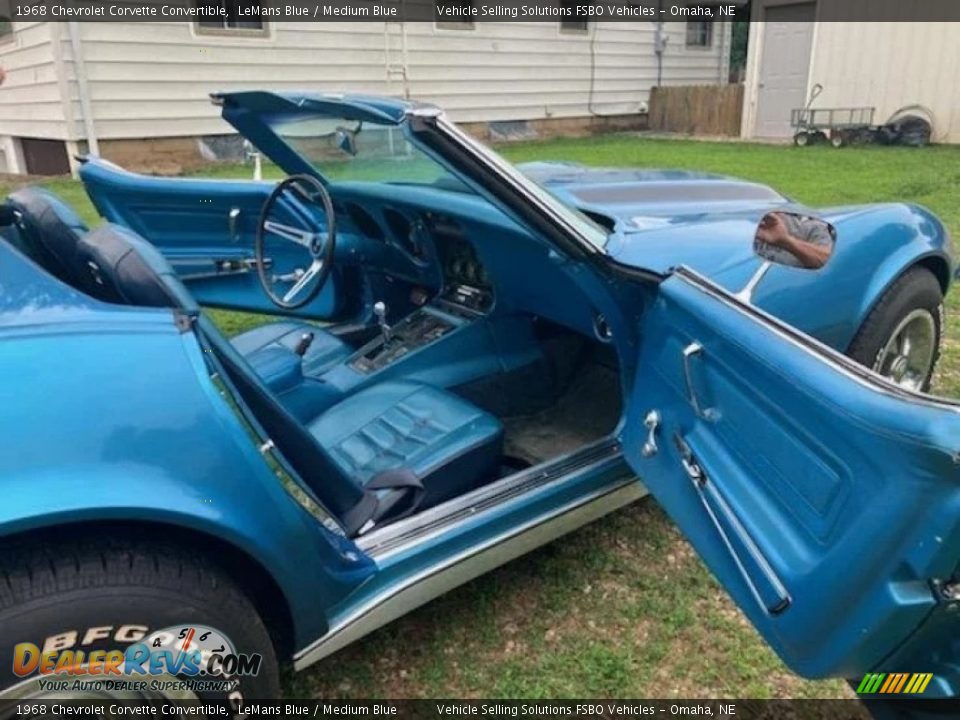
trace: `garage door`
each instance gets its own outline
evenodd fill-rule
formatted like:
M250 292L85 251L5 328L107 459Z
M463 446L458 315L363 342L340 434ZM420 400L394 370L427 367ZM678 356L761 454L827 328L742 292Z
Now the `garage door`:
M808 3L773 6L763 8L764 31L760 63L756 118L754 136L764 138L791 137L790 114L792 109L805 106L816 3Z

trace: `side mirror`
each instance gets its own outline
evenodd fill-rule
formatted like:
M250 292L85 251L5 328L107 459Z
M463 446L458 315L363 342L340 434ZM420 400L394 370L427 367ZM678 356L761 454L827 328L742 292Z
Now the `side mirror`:
M809 270L817 270L824 267L832 255L836 241L836 232L833 226L820 218L786 211L773 211L764 215L757 227L754 238L754 252L762 259L771 263Z
M337 148L343 152L351 156L357 156L356 134L355 131L341 127L337 127L335 134L335 143Z

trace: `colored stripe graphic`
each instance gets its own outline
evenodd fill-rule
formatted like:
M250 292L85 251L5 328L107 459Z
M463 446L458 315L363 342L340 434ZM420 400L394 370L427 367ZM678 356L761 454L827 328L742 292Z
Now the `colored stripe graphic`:
M932 673L868 673L863 678L856 691L859 694L923 694L933 677Z
M895 684L896 680L899 676L896 672L889 675L879 691L881 694L885 694L889 693L891 687Z
M858 693L871 694L876 693L879 689L881 684L886 676L884 673L872 673L866 675L857 691Z
M891 689L891 693L900 693L908 678L910 674L904 673L900 677L895 687Z

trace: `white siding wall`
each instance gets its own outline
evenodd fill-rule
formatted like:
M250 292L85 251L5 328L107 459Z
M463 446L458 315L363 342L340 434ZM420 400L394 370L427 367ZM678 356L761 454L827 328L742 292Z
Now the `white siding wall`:
M269 38L198 35L190 22L167 23L79 23L96 135L102 139L216 134L228 131L206 97L210 91L253 88L346 91L401 94L404 86L397 76L388 84L386 64L403 62L400 23L271 23ZM458 121L511 120L638 112L645 105L657 75L653 23L592 22L587 33L560 32L559 22L477 24L473 30L439 29L429 22L405 23L409 96L441 105ZM718 24L711 49L685 48L685 22L666 23L669 40L664 58L664 84L711 84L726 80L730 24ZM69 38L64 30L60 40L73 118L82 118ZM70 139L83 138L83 125L78 120L69 125ZM592 104L590 58L591 44L595 54ZM0 132L9 132L1 121Z
M0 90L0 132L7 135L60 139L66 136L66 120L57 63L55 42L60 30L59 26L51 23L18 23L12 38L0 44L0 65L6 70L6 79Z
M893 112L906 105L923 104L934 113L934 141L960 144L960 23L910 21L926 0L849 0L843 7L844 12L866 15L870 12L894 12L905 22L817 22L814 31L807 93L817 82L825 88L813 107L839 107L876 106L875 123L884 123ZM758 81L764 50L762 42L764 23L752 22L750 32L743 120L744 137L753 137ZM816 11L819 20L828 20L837 7L821 0ZM762 4L773 4L780 0L759 0L754 5L754 18L762 18Z
M960 143L960 23L908 22L878 22L874 23L820 23L815 31L810 83L823 85L824 89L814 106L876 106L875 123L885 122L891 114L903 106L918 103L926 106L934 113L934 141Z

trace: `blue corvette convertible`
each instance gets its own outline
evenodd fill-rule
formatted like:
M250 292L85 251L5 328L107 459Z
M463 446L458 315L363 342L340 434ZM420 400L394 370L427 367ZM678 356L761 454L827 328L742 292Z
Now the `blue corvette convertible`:
M957 605L960 600L960 416L957 405L925 394L940 342L942 300L952 275L946 233L939 220L921 207L899 204L811 212L764 186L706 175L594 170L555 163L514 168L452 125L437 108L381 98L241 91L213 96L224 118L286 173L278 183L145 177L96 158L85 158L80 175L105 224L89 231L64 202L40 188L17 191L1 209L0 270L0 488L0 698L36 698L76 692L52 682L62 673L115 678L117 692L169 697L276 697L280 662L303 668L461 583L649 493L657 498L762 635L792 669L805 676L860 678L867 672L933 672L925 697L952 695L960 688ZM228 340L204 313L205 306L272 313L280 318ZM144 675L166 682L123 687Z

